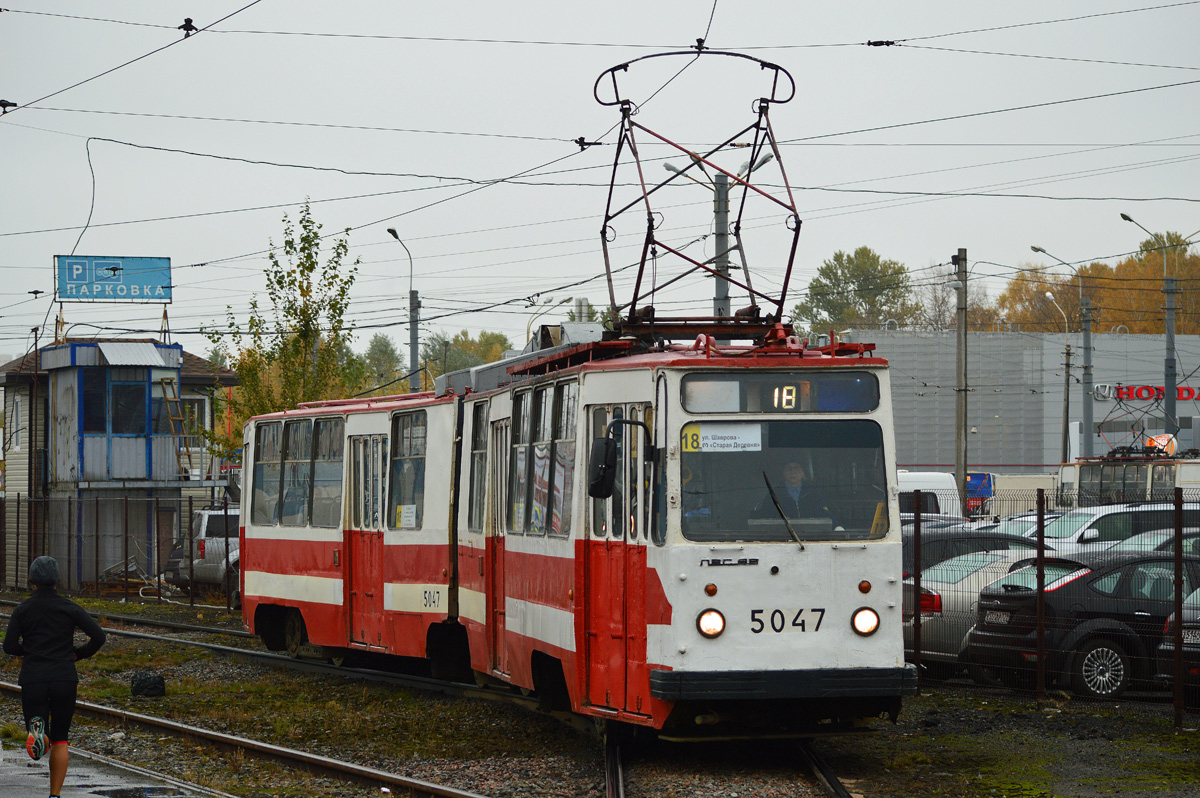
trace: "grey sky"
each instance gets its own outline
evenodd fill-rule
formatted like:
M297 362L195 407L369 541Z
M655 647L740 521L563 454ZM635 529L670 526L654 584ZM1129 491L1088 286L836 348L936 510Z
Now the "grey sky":
M865 244L923 277L962 246L994 297L1014 269L1043 261L1028 248L1036 243L1065 261L1117 260L1146 236L1118 216L1125 211L1151 230L1189 234L1200 228L1199 64L1194 53L1200 5L1121 2L716 2L570 4L542 2L334 3L261 0L216 26L181 41L185 16L201 29L251 2L99 2L36 0L0 13L0 97L22 106L142 56L130 65L0 118L0 352L16 355L31 347L33 326L53 334L53 255L70 254L168 256L174 266L171 324L188 350L204 352L208 343L188 330L222 321L226 304L240 311L263 284L264 251L307 196L326 233L350 227L351 254L362 259L352 310L361 351L374 331L385 331L406 352L409 259L384 229L395 226L410 250L427 331L498 330L523 343L530 312L522 301L485 314L468 310L509 299L585 296L598 306L607 302L598 236L618 114L592 100L592 83L608 67L660 50L688 48L708 30L707 46L747 53L785 66L798 80L798 97L771 113L804 224L788 307L824 259ZM679 142L703 149L752 121L752 102L765 90L762 72L729 59L700 59L639 110L638 121ZM72 336L159 327L162 306L65 305ZM708 233L712 204L703 188L685 183L663 195L660 210L681 245ZM748 221L750 265L769 283L782 275L782 249L754 237L779 232L781 217L765 210ZM671 311L705 313L711 306L711 282L696 281L659 299ZM629 73L633 95L647 98L688 60L664 60ZM640 231L627 225L613 246L619 263L636 259ZM474 183L521 174L517 181L480 188ZM582 152L571 140L580 137L604 143ZM712 254L711 236L688 251ZM897 47L866 47L867 40L897 40ZM667 156L664 147L646 147L645 157Z

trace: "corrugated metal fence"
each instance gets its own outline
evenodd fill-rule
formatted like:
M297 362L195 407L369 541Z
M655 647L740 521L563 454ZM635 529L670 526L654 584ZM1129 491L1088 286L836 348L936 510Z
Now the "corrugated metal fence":
M0 499L0 585L5 589L23 589L27 583L26 567L33 558L45 554L55 557L60 565L60 590L81 595L185 599L191 602L219 600L231 608L237 604L238 506L186 498L30 498L21 495ZM201 542L205 530L217 542L204 558L207 541Z

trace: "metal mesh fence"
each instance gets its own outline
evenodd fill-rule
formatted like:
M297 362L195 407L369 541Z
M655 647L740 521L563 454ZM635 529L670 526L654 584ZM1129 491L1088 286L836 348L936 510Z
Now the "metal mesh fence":
M921 513L919 499L904 520L904 624L907 658L917 664L923 682L934 679L1027 691L1042 699L1050 691L1066 691L1078 698L1175 701L1178 724L1184 711L1196 712L1200 693L1200 492L1173 489L1159 501L1128 503L1099 503L1093 496L1042 490L999 492L984 503L982 516L968 519Z
M34 498L18 495L0 500L0 588L23 589L27 584L27 564L42 554L57 558L60 572L59 591L75 594L127 598L136 596L221 604L232 609L238 605L239 505L183 497L131 498Z

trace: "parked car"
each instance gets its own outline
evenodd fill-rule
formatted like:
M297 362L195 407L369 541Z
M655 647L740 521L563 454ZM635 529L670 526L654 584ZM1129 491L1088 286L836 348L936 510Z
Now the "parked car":
M1182 648L1183 658L1184 694L1185 705L1192 707L1200 707L1200 588L1185 597L1183 605ZM1163 640L1158 649L1157 678L1165 684L1170 686L1173 682L1175 670L1174 614L1172 614L1163 628Z
M1036 538L1037 513L1021 513L1012 515L1000 520L978 523L975 528L980 531L997 532L1011 534L1026 535ZM1063 515L1063 511L1045 511L1044 516L1044 522L1047 526L1053 521Z
M1154 530L1135 535L1118 544L1119 548L1123 550L1132 550L1173 552L1175 547L1175 529ZM1185 529L1183 531L1183 553L1191 555L1200 555L1200 529Z
M922 670L935 678L950 678L968 666L965 655L968 633L975 623L980 590L1002 577L1015 567L1021 567L1037 554L1030 547L975 552L952 557L922 571L919 606L921 614L921 656ZM903 616L906 656L911 662L914 658L914 579L905 578L903 590ZM987 682L991 679L976 676L976 680Z
M1174 506L1166 502L1149 503L1130 503L1082 508L1070 511L1046 525L1045 539L1053 544L1056 551L1068 553L1106 549L1143 532L1174 527ZM1183 505L1184 523L1185 527L1200 527L1200 503L1190 502ZM1037 535L1034 531L1025 533L1032 537Z
M963 506L958 494L958 483L954 481L954 475L941 471L907 471L901 469L895 473L900 490L900 513L912 513L916 508L916 502L912 491L921 490L921 512L930 514L962 512Z
M922 573L932 566L954 557L972 553L1014 549L1031 551L1036 549L1036 541L1020 535L976 531L969 526L955 525L951 527L927 529L923 526L921 537L921 561ZM910 527L902 529L902 560L903 576L908 579L914 570L915 556L914 535ZM1047 550L1052 550L1048 544Z
M180 586L196 585L210 585L231 592L236 590L239 582L239 508L235 505L227 508L212 507L194 512L189 530L176 541L169 554L164 569L164 581ZM192 555L190 569L188 561L189 544Z
M1045 664L1048 682L1068 684L1077 694L1090 697L1117 697L1135 683L1148 681L1155 673L1154 658L1173 605L1173 555L1159 552L1126 552L1112 550L1046 558L1045 565ZM1028 566L1006 575L981 591L974 629L969 633L966 657L972 664L995 669L1000 679L1011 686L1032 686L1038 657L1036 632L1037 568ZM1200 557L1184 558L1184 588L1189 593L1200 585Z

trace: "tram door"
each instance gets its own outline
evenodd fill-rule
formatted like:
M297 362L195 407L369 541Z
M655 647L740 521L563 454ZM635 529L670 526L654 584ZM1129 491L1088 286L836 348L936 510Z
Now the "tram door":
M508 650L504 643L505 639L505 541L508 471L510 420L506 419L491 424L491 456L489 481L492 486L490 514L491 522L486 541L489 572L487 590L488 602L489 645L492 669L502 674L509 674Z
M613 495L607 500L592 499L586 548L585 632L587 665L587 696L590 704L632 712L650 711L644 681L646 650L646 629L644 608L648 494L643 456L645 440L642 428L623 424L615 432L618 443L618 468ZM591 438L602 437L609 422L616 419L645 420L646 405L641 404L588 407Z
M348 554L350 639L352 643L374 646L383 645L383 537L384 522L383 513L386 470L384 460L387 450L387 435L350 437L351 479L349 518L346 547Z

